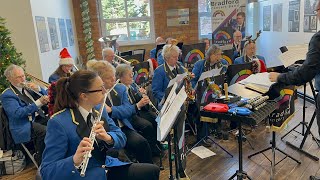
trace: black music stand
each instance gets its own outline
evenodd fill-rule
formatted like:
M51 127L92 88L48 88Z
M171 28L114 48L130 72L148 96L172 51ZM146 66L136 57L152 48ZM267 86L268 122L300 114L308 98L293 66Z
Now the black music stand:
M270 142L271 146L267 148L257 152L248 156L248 158L250 158L261 153L271 162L271 178L269 179L274 179L275 166L279 163L283 161L284 159L288 157L295 161L299 164L301 164L301 162L285 152L280 149L276 146L276 136L275 131L272 131L272 140ZM275 152L276 150L280 152L286 156L280 160L276 164L275 159ZM264 152L269 150L271 149L272 151L272 160L269 159L264 153Z
M303 139L299 147L295 145L290 142L286 141L286 144L293 148L293 149L297 150L302 153L314 160L319 162L319 158L316 156L311 154L303 149L303 147L305 143L307 137L311 134L312 137L316 142L319 148L320 146L320 144L317 139L313 134L311 131L311 128L316 117L316 113L317 107L315 90L313 85L312 82L309 82L310 87L312 91L313 96L315 100L315 102L316 108L311 119L309 123L305 121L307 120L305 119L306 109L306 84L304 84L303 104L303 117L302 121L281 137L281 141L284 138L293 131L294 131L302 135L303 137ZM301 125L302 127L302 132L297 131L296 128L297 128ZM306 132L305 130L306 128Z
M208 134L208 125L207 123L209 122L202 122L204 123L206 135L200 139L197 143L192 146L186 153L188 155L192 149L196 147L202 142L206 139L208 139L213 143L219 147L228 154L232 157L233 157L233 155L219 144L220 143L215 142Z

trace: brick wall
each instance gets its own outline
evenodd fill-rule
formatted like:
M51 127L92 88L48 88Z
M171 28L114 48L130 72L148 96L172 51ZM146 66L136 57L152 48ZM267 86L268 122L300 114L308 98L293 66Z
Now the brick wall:
M169 37L178 38L183 35L187 38L183 39L185 43L189 43L198 41L198 1L194 0L153 0L154 21L155 29L155 36L161 36L165 38ZM92 28L92 38L94 41L94 48L96 59L101 59L101 52L102 48L101 43L97 41L101 36L101 30L99 22L99 18L97 2L99 0L89 0L89 7L90 17ZM181 8L189 8L189 25L171 27L167 27L166 11L169 9L179 9ZM74 14L80 54L85 62L86 60L86 50L83 31L80 4L80 0L72 0L74 8ZM154 43L150 44L130 46L121 46L119 51L124 51L143 48L146 49L146 57L144 58L149 58L149 53L151 49L155 47Z

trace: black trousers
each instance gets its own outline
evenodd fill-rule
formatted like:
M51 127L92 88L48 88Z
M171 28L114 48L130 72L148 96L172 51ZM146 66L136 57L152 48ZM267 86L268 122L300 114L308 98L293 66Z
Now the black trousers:
M152 164L138 163L134 163L132 164L124 166L114 167L112 167L108 172L108 180L158 180L159 178L159 174L160 170L158 166Z
M125 146L125 149L132 153L133 153L137 160L138 161L141 163L153 163L152 159L152 155L150 147L148 141L141 135L136 131L132 130L125 126L121 128L121 129L126 136L127 138L127 142Z
M43 151L44 151L45 147L44 139L46 134L46 126L43 125L39 123L35 122L33 122L32 125L31 138L34 140L36 153L35 160L36 158L37 163L41 164Z
M157 152L157 149L156 144L158 143L157 140L157 130L153 123L151 122L154 121L156 125L155 117L154 119L150 114L146 113L141 113L145 118L142 117L139 112L139 115L134 115L132 118L132 124L135 129L147 140L150 146L152 152Z

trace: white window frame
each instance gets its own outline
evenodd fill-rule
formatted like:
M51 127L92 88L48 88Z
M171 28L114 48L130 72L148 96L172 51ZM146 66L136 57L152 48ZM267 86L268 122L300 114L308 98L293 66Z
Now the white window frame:
M128 40L126 41L117 41L117 43L121 46L135 45L150 44L155 42L155 38L154 19L153 4L153 0L149 0L150 12L150 17L136 17L124 18L108 19L103 19L103 13L102 9L101 0L99 0L98 3L99 7L99 11L100 25L102 36L106 36L106 23L119 22L124 22L127 24ZM130 40L130 31L129 22L133 22L134 21L149 21L150 23L150 39L144 40ZM128 17L127 4L125 0L126 17L127 16Z

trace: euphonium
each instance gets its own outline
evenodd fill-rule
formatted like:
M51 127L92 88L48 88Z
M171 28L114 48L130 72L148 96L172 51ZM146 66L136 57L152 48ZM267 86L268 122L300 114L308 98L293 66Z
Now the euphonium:
M117 81L111 89L109 89L107 93L106 93L102 102L102 104L99 110L99 116L95 118L95 119L90 132L89 138L91 142L90 148L91 147L92 149L94 142L95 144L96 138L95 140L96 133L94 132L95 128L95 127L101 119L103 111L105 106L105 102L108 94L112 91L119 81L118 79ZM89 160L92 156L91 152L92 150L88 151L87 151L82 162L81 161L80 170L81 168L80 176L83 177L85 176L85 174L88 164Z

